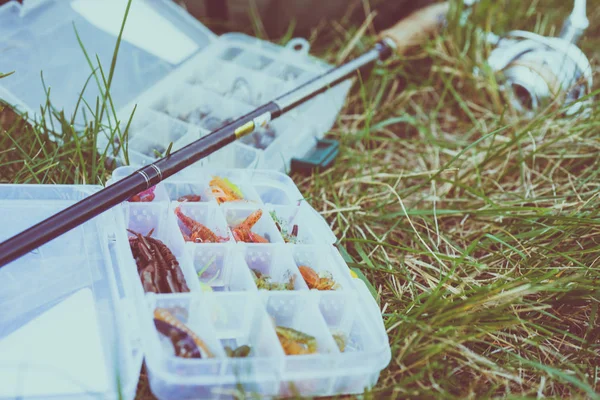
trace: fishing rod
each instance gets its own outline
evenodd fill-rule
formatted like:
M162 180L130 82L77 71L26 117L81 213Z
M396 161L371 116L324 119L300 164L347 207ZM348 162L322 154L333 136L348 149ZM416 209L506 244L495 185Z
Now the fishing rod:
M346 80L356 73L364 72L378 62L385 61L395 53L400 55L408 48L418 44L436 30L448 12L449 3L445 2L431 5L416 11L379 35L379 40L370 50L355 58L316 77L186 146L150 164L139 169L133 173L10 238L0 244L0 268L4 266L115 206L150 188L194 163L263 126L332 87Z

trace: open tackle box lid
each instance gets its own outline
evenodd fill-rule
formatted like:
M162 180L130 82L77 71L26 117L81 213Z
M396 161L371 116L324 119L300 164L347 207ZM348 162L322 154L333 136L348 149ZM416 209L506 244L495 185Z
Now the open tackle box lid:
M103 117L108 129L98 137L97 148L100 153L106 153L120 165L145 165L165 155L169 146L174 151L207 134L223 124L267 102L328 69L330 65L308 54L309 44L305 39L296 38L281 46L238 33L216 35L171 0L133 0L125 26L110 90L111 102ZM60 136L62 127L53 113L63 111L68 120L75 114L73 126L77 130L93 119L97 100L101 101L115 48L128 0L23 0L23 4L12 1L0 7L0 72L13 74L0 80L0 97L33 120L42 121ZM301 159L313 149L333 125L351 85L348 81L323 93L259 131L201 160L198 164L227 168L260 168L289 172L292 159ZM125 128L135 108L128 134L128 150L123 150ZM55 112L48 109L47 97Z
M376 384L381 370L391 361L391 350L379 307L363 281L354 276L336 247L337 238L323 218L308 204L288 175L268 170L226 169L190 167L158 184L147 202L124 202L0 269L0 399L61 398L134 399L143 359L152 392L158 399L205 398L232 398L237 389L263 397L299 395L316 396L360 393ZM5 184L0 185L0 207L3 211L0 240L4 240L101 189L98 185L27 185ZM145 291L129 242L133 232L151 236L165 244L177 261L190 292L157 294ZM166 309L196 333L212 351L214 358L186 359L175 357L166 337L159 334L152 315L157 308ZM317 354L286 355L276 333L275 325L289 327L314 337ZM186 229L177 212L178 208L182 214L197 221L222 238L218 243L185 241ZM250 229L269 243L240 243L232 232L240 222L259 209L262 215ZM334 290L312 290L299 268L307 265L322 277L335 280ZM213 178L219 177L234 185L242 200L221 202ZM248 345L252 351L246 359L228 358L224 346L234 347ZM128 175L134 166L116 168L108 185ZM268 276L273 282L292 286L265 289L260 282ZM199 201L182 201L182 195L200 195ZM296 224L295 234L288 235Z
M122 226L122 216L118 207L106 212L27 254L0 269L0 392L0 399L35 398L117 398L121 395L131 400L135 394L143 357L131 290L125 286L130 282L122 273L135 265L131 257L127 258L127 238ZM67 185L1 184L0 189L0 207L3 212L0 236L2 241L81 200L103 187L86 185Z

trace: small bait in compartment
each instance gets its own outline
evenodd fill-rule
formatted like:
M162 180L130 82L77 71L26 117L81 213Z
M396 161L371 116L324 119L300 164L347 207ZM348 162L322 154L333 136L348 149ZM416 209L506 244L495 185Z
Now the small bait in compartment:
M297 224L293 225L291 232L288 232L286 228L284 228L285 224L282 223L281 219L277 217L275 211L271 211L270 214L277 228L281 234L283 238L285 243L291 243L296 244L298 241L298 234L299 228Z
M340 352L344 352L346 347L347 340L346 336L342 333L333 333L332 335L337 346L340 351Z
M235 349L233 349L229 346L225 346L224 349L226 353L229 358L245 358L249 356L251 352L251 347L247 345L244 345L240 346Z
M190 291L178 261L168 247L161 241L151 237L153 230L146 236L127 230L136 237L129 237L129 245L136 263L138 274L140 278L145 292L164 293L182 293Z
M313 354L317 352L317 342L316 338L312 336L288 327L276 326L276 332L284 351L286 355L296 355Z
M211 179L209 183L211 192L218 204L221 204L227 202L239 201L244 200L243 194L236 184L232 183L229 179L216 176Z
M306 265L302 265L298 267L298 268L309 289L326 290L336 290L342 288L332 277L331 273L327 272L323 272L319 274L313 269Z
M201 200L201 196L196 194L189 194L180 197L176 200L179 202L200 202Z
M283 283L271 282L271 277L267 275L263 274L259 271L255 269L250 269L252 274L256 285L258 289L273 290L294 290L295 282L295 276L289 270L285 275L286 282Z
M249 146L253 147L257 149L264 150L270 146L275 140L277 136L276 132L272 126L268 125L265 128L257 130L251 134L242 138L241 142Z
M185 358L213 358L214 356L205 343L190 329L167 310L163 308L156 308L154 311L154 320L155 326L159 332L171 341L176 357Z
M256 243L271 243L268 239L252 231L251 229L262 216L263 212L259 209L250 214L244 221L235 227L231 227L233 236L237 242Z
M127 201L132 202L151 202L154 200L155 196L154 191L155 193L156 186L152 186L152 187L133 196Z
M189 236L181 226L180 228L181 232L186 242L203 243L220 243L229 241L230 238L219 236L206 226L183 214L179 205L175 210L175 214L189 232Z

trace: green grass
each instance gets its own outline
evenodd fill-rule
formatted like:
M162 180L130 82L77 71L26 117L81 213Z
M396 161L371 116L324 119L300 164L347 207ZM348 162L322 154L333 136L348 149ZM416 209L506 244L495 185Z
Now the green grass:
M295 182L314 207L323 214L360 271L372 282L380 301L392 349L392 360L369 397L428 398L550 397L597 398L600 392L600 321L597 314L600 291L600 108L596 102L588 118L567 119L554 110L543 110L532 121L521 118L508 107L492 76L475 76L472 68L486 58L486 48L473 34L474 27L501 33L514 28L554 35L572 4L558 0L534 2L483 0L470 26L462 28L451 22L443 34L405 56L376 67L363 85L356 85L329 137L340 139L343 148L335 166L312 176L292 176ZM63 148L52 145L47 131L15 121L6 121L7 133L0 136L0 179L4 182L71 183L103 183L111 169L94 151L94 132L116 132L109 127L93 126L79 139L68 133ZM314 33L313 53L333 63L358 31L359 27L340 29L344 21ZM588 17L593 25L579 45L591 59L597 81L600 43L600 1L588 1ZM364 34L349 53L355 56L368 48L376 38ZM150 396L143 380L140 391Z

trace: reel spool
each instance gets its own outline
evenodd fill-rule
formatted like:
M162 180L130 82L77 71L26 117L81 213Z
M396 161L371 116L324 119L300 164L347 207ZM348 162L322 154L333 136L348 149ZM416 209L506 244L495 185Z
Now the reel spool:
M592 98L576 102L590 93L592 86L592 69L587 56L575 45L589 24L585 14L585 0L576 0L574 10L567 20L559 37L546 37L526 31L512 31L502 39L490 34L488 39L495 47L488 59L488 63L493 70L502 74L501 88L509 96L511 104L521 113L531 118L540 109L557 100L559 105L567 105L566 115L572 115L578 112L587 104L591 102Z

